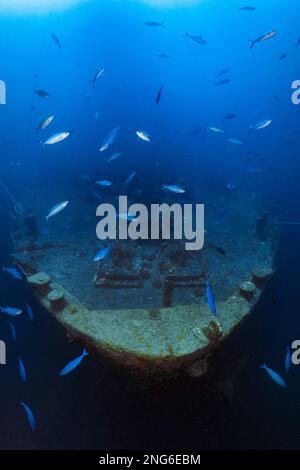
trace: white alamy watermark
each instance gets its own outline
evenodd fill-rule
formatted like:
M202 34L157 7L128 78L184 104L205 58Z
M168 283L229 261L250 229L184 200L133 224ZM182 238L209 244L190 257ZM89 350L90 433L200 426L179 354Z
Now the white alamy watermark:
M165 203L159 204L151 204L149 209L145 204L136 203L129 206L127 196L119 196L119 201L118 208L109 203L104 203L98 206L96 215L102 219L97 223L96 231L97 237L102 240L124 240L128 239L135 240L168 240L172 239L177 240L185 240L185 250L199 250L203 248L204 242L204 204L180 204L176 203L169 205Z
M0 365L6 365L6 343L2 340L0 340Z
M2 80L0 80L0 105L5 105L6 103L6 83Z
M293 104L295 105L299 105L300 103L300 80L296 80L292 82L291 88L294 90L295 90L292 94L291 99Z

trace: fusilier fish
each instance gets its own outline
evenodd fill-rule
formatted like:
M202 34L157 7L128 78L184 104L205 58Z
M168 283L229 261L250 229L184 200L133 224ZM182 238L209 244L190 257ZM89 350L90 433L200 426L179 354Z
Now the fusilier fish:
M117 126L109 132L109 133L105 138L99 150L101 152L105 151L111 145L112 145L116 138L120 130L120 128L121 127Z
M250 6L245 6L243 7L239 7L239 11L255 11L256 9L256 7Z
M219 71L217 75L218 77L226 74L230 71L230 68L226 68L222 69Z
M62 376L66 375L73 371L76 367L77 368L82 361L84 357L88 355L88 352L84 349L81 355L70 362L61 370L59 375Z
M217 313L216 306L212 289L210 284L207 280L206 285L206 290L207 298L207 302L212 314L216 315Z
M243 142L239 140L232 138L228 138L227 141L231 143L239 145L243 145Z
M288 54L286 53L284 53L280 55L278 59L279 61L280 59L280 61L285 59L286 58Z
M195 35L191 35L187 32L189 31L185 31L185 34L181 37L186 38L188 38L192 40L194 42L198 44L204 45L207 44L207 41L203 38L201 34Z
M144 131L136 131L136 135L142 140L147 142L151 142L151 140L149 134L148 134Z
M114 154L107 159L107 162L111 162L118 158L122 155L122 152L118 152Z
M105 180L100 180L96 181L96 183L95 184L106 187L108 187L112 185L111 181L107 180L103 179Z
M91 82L92 83L92 87L95 88L96 83L99 78L104 74L105 69L103 68L101 69L96 71L96 72Z
M161 98L163 87L164 86L161 86L157 94L155 103L158 104Z
M182 187L175 185L165 185L164 183L163 188L165 190L169 190L167 191L173 192L179 194L185 193L185 189L182 188Z
M254 40L249 40L250 44L251 42L250 48L253 48L254 45L258 43L263 42L274 37L277 33L277 30L273 30L273 31L268 32L260 36L256 39L253 41Z
M6 320L10 328L13 341L16 342L16 329L14 324L8 320Z
M21 314L22 312L22 310L18 308L10 307L0 307L0 313L4 313L13 316L17 316Z
M235 118L236 117L236 113L229 113L227 114L222 117L222 121L229 120L231 120Z
M267 366L264 362L260 367L260 368L265 369L267 373L273 381L279 385L280 386L285 388L287 387L286 383L282 377L276 372L268 367Z
M222 79L220 80L215 82L215 86L218 86L225 85L231 82L231 79Z
M2 267L2 271L8 273L16 279L21 280L22 278L22 277L19 271L14 267Z
M26 305L26 309L28 316L31 321L33 321L34 317L33 319L33 311L31 307L28 303L24 304Z
M164 22L148 21L144 23L146 25L152 27L165 27L165 22Z
M189 132L189 135L194 136L198 135L202 133L202 129L197 125L193 130Z
M124 184L126 185L135 177L136 173L135 171L131 173L126 180Z
M36 95L42 98L47 99L51 98L51 95L49 93L42 89L35 89L34 92Z
M26 382L27 378L26 370L23 362L21 358L22 357L18 357L19 370L20 376L23 382Z
M56 45L60 48L61 48L61 43L57 36L53 33L51 33L51 36Z
M69 201L63 201L52 208L49 213L46 217L47 220L52 217L56 215L66 208L69 203Z
M291 354L290 347L287 347L286 355L285 360L285 368L286 372L288 372L291 366Z
M70 132L61 132L54 135L47 139L44 143L46 145L52 145L60 142L66 139L70 136Z
M208 129L212 131L212 132L224 134L224 130L221 129L216 127L208 127Z
M31 410L27 404L22 401L19 402L19 403L24 409L26 413L29 425L30 425L32 431L35 431L36 427L36 421L34 416Z
M94 261L99 262L97 261L102 261L110 252L112 248L111 246L107 246L107 247L102 248L96 255L94 258Z
M265 128L269 126L272 122L272 120L268 119L261 121L258 123L254 125L249 127L248 133L250 134L252 131L253 130L260 130Z
M162 53L157 54L157 57L165 59L169 59L170 58L166 53L162 52Z
M38 126L36 130L38 130L36 131L42 130L49 126L53 120L54 118L54 116L52 115L42 120Z

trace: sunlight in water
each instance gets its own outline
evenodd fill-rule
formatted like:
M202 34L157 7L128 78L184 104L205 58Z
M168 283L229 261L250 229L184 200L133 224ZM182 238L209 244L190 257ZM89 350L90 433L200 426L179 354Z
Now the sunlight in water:
M83 2L87 0L0 0L0 12L7 12L12 11L15 13L24 13L28 12L33 13L39 13L53 11L62 10Z
M189 6L198 4L204 1L205 0L139 0L139 2L150 5L162 8L164 7L181 6Z

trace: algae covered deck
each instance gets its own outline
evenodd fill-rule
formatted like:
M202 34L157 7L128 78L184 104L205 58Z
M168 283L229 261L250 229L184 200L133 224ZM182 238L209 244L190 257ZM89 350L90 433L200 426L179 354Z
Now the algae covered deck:
M207 369L207 359L224 339L233 332L235 328L254 306L272 272L273 259L278 235L265 224L257 207L246 197L242 205L240 200L231 200L229 209L219 211L213 198L207 206L205 217L206 236L204 249L195 253L184 250L182 241L116 241L102 242L97 239L95 231L97 220L95 216L96 204L86 200L69 188L64 188L64 196L73 201L69 208L46 224L44 217L44 206L51 206L51 198L47 190L27 195L29 208L35 207L38 230L34 234L24 227L15 229L15 260L22 267L38 299L66 329L70 335L81 339L102 356L132 369L163 373L184 369L194 376L202 375ZM188 288L173 287L169 308L164 307L167 278L181 278L186 276L199 280ZM205 281L209 277L217 305L217 315L213 316L207 304ZM99 263L93 261L96 251L109 243L113 247L109 256ZM109 276L120 281L120 276L128 277L125 286L115 286Z
M199 251L185 251L183 241L166 240L156 241L99 241L96 235L96 209L98 202L87 199L86 195L67 187L55 195L56 201L66 199L70 201L69 205L61 214L45 222L45 208L52 207L54 203L53 195L45 188L26 193L26 204L36 216L37 224L37 232L32 234L24 227L16 229L14 235L16 252L25 256L38 270L47 272L50 276L79 298L82 303L93 309L119 309L120 305L124 308L159 308L163 306L163 293L166 276L198 276L203 280L209 278L217 301L225 300L237 290L241 282L248 280L255 269L262 267L272 268L274 251L277 239L276 235L270 232L265 240L259 239L257 232L257 222L260 216L260 211L251 200L240 198L220 201L208 195L209 203L205 204L205 239L204 248ZM172 305L195 303L206 305L205 288L201 285L190 289L173 289ZM101 281L107 274L113 277L124 276L135 276L140 280L139 287L112 289L100 287ZM93 260L100 247L111 245L112 251L105 259L98 263ZM103 202L112 200L103 198Z

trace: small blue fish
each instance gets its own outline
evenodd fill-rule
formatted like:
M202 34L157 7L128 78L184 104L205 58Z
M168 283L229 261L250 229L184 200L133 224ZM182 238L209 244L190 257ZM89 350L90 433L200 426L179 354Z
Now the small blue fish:
M25 410L27 417L28 421L32 431L35 431L36 427L36 423L35 418L31 410L28 406L27 404L26 404L22 401L20 401L19 404L22 405Z
M291 366L291 356L290 349L288 346L287 349L285 360L285 368L286 372L288 372Z
M13 276L16 279L22 280L22 277L20 273L16 268L12 267L2 267L2 272L6 272Z
M107 247L102 248L96 255L94 259L94 261L102 261L110 252L112 248L111 246L107 246Z
M11 335L14 342L16 342L16 329L14 324L8 320L6 320L9 326L11 331Z
M84 349L81 355L74 359L65 366L61 371L59 375L62 376L66 375L73 371L75 368L79 366L84 357L88 355L88 352Z
M5 313L12 316L16 316L21 314L22 312L22 310L17 308L9 307L0 307L0 313Z
M260 367L260 368L265 369L268 374L272 380L280 386L286 388L287 386L285 382L279 374L273 370L267 367L265 363L263 363Z
M181 188L180 186L174 185L167 185L163 184L163 189L166 190L179 194L185 193L185 189Z
M103 179L105 180L100 180L96 181L96 184L101 186L108 187L112 185L111 181L107 180Z
M31 307L28 303L24 304L26 305L26 308L28 316L31 321L33 321L34 317L33 316L33 311Z
M217 313L216 306L212 289L208 281L207 280L206 284L207 302L212 314L216 315Z
M92 191L91 194L93 197L94 198L97 200L101 200L102 198L102 197L98 192L94 191Z
M18 356L19 370L21 378L24 381L22 382L26 382L27 378L26 370L23 362L20 356L19 358Z
M123 183L126 185L130 182L131 182L134 177L135 177L136 173L134 170L127 178L125 182Z

